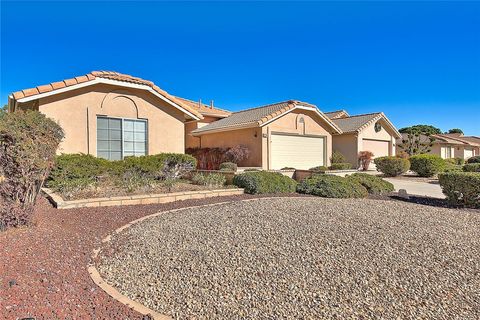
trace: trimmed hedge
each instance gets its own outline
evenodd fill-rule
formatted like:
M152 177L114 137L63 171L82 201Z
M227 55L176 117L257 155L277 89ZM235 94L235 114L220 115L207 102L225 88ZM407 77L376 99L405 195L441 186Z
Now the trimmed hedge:
M468 172L480 172L480 163L468 163L463 166L463 171Z
M402 158L393 156L385 156L383 157L379 157L373 160L376 166L377 171L382 172L386 176L390 177L394 177L402 174L406 172L410 169L410 160Z
M315 175L305 179L297 186L297 192L307 194L330 198L365 198L368 194L367 189L359 183L350 179L332 175Z
M439 175L439 182L442 188L442 190L450 204L455 205L460 205L473 208L480 208L480 173L474 172L450 172L448 173L443 173Z
M480 156L475 156L471 157L467 159L467 163L480 163Z
M223 162L225 163L221 163L219 167L219 170L224 171L231 171L236 172L238 167L236 163L230 162Z
M263 171L249 171L235 176L233 180L233 184L241 188L244 188L246 193L252 194L275 193L290 193L295 192L297 183L296 181L280 173Z
M330 167L328 168L331 170L348 170L352 168L352 165L349 163L332 163Z
M63 154L56 157L56 164L49 177L47 186L67 196L71 195L75 192L89 187L94 186L100 176L106 176L130 190L148 183L155 179L163 179L166 173L165 166L172 167L175 171L175 167L185 165L194 169L196 165L196 160L192 155L169 153L161 153L163 154L135 157L128 157L123 160L111 161L84 154Z
M349 180L359 183L366 188L369 194L376 194L374 195L390 193L394 191L394 187L392 183L386 181L379 177L372 175L364 173L355 173L351 175L348 175L346 178Z
M445 161L441 157L437 155L429 154L420 154L422 155L417 155L410 157L411 169L412 171L416 172L419 176L424 177L431 177L438 173L443 171L446 167Z

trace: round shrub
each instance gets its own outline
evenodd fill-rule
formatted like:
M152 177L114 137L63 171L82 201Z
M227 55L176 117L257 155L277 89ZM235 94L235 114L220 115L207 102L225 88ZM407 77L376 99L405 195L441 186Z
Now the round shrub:
M257 171L249 171L235 176L233 180L233 184L241 188L244 188L246 193L252 194L273 193L290 193L295 192L297 182L291 178L277 172Z
M445 162L440 156L431 154L423 154L419 155L415 155L410 158L411 166L411 170L415 172L422 177L431 177L438 173L443 171L446 167Z
M473 208L480 208L480 173L474 172L450 172L448 173L443 173L439 174L439 182L442 188L442 190L450 204L455 205L460 205Z
M225 163L221 163L219 167L219 170L224 171L231 171L236 172L238 167L237 168L237 164L232 162L223 162Z
M480 163L480 156L475 156L471 157L467 159L467 163Z
M392 156L385 156L383 157L379 157L373 160L376 166L377 171L382 172L386 176L390 177L394 177L402 174L406 172L410 169L410 162L408 159Z
M305 179L297 186L297 192L307 194L330 198L365 198L368 194L367 189L358 182L342 177L331 175L315 175Z
M351 175L348 175L346 178L349 180L356 182L360 184L366 188L369 194L374 194L376 195L389 193L394 191L394 187L392 183L386 181L379 177L372 175L364 173L355 173Z
M463 171L468 172L480 172L480 163L468 163L463 166Z
M332 163L330 167L328 168L331 170L348 170L352 168L352 165L349 163Z

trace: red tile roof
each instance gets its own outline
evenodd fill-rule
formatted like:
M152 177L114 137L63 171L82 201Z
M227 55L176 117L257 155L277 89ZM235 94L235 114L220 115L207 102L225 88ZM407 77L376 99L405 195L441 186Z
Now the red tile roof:
M111 71L92 71L91 73L73 78L61 81L35 87L15 92L12 95L16 100L37 95L43 93L50 92L67 87L90 81L99 78L107 79L142 85L146 85L170 101L178 105L199 118L202 118L201 113L190 105L181 100L176 97L171 95L154 84L153 82L129 75Z
M207 116L215 117L219 118L223 118L227 117L233 113L227 110L214 107L198 102L176 96L178 97L175 97L191 107L199 111L202 115Z

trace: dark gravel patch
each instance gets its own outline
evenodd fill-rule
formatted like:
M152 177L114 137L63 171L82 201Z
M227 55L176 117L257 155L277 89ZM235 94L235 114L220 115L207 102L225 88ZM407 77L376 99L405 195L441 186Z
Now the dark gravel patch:
M99 247L103 238L116 229L137 218L160 211L196 205L243 199L254 198L254 196L242 195L243 196L222 197L199 200L189 200L166 204L60 210L53 208L44 197L39 200L35 213L33 227L14 229L0 233L0 319L19 319L30 317L37 319L142 319L138 313L112 299L93 283L87 271L87 267L93 249Z

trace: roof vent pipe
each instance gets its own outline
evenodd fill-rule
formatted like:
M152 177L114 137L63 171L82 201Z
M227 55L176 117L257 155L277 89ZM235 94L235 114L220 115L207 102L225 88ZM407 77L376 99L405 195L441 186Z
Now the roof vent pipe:
M210 108L213 109L214 107L214 102L212 99L210 102Z

